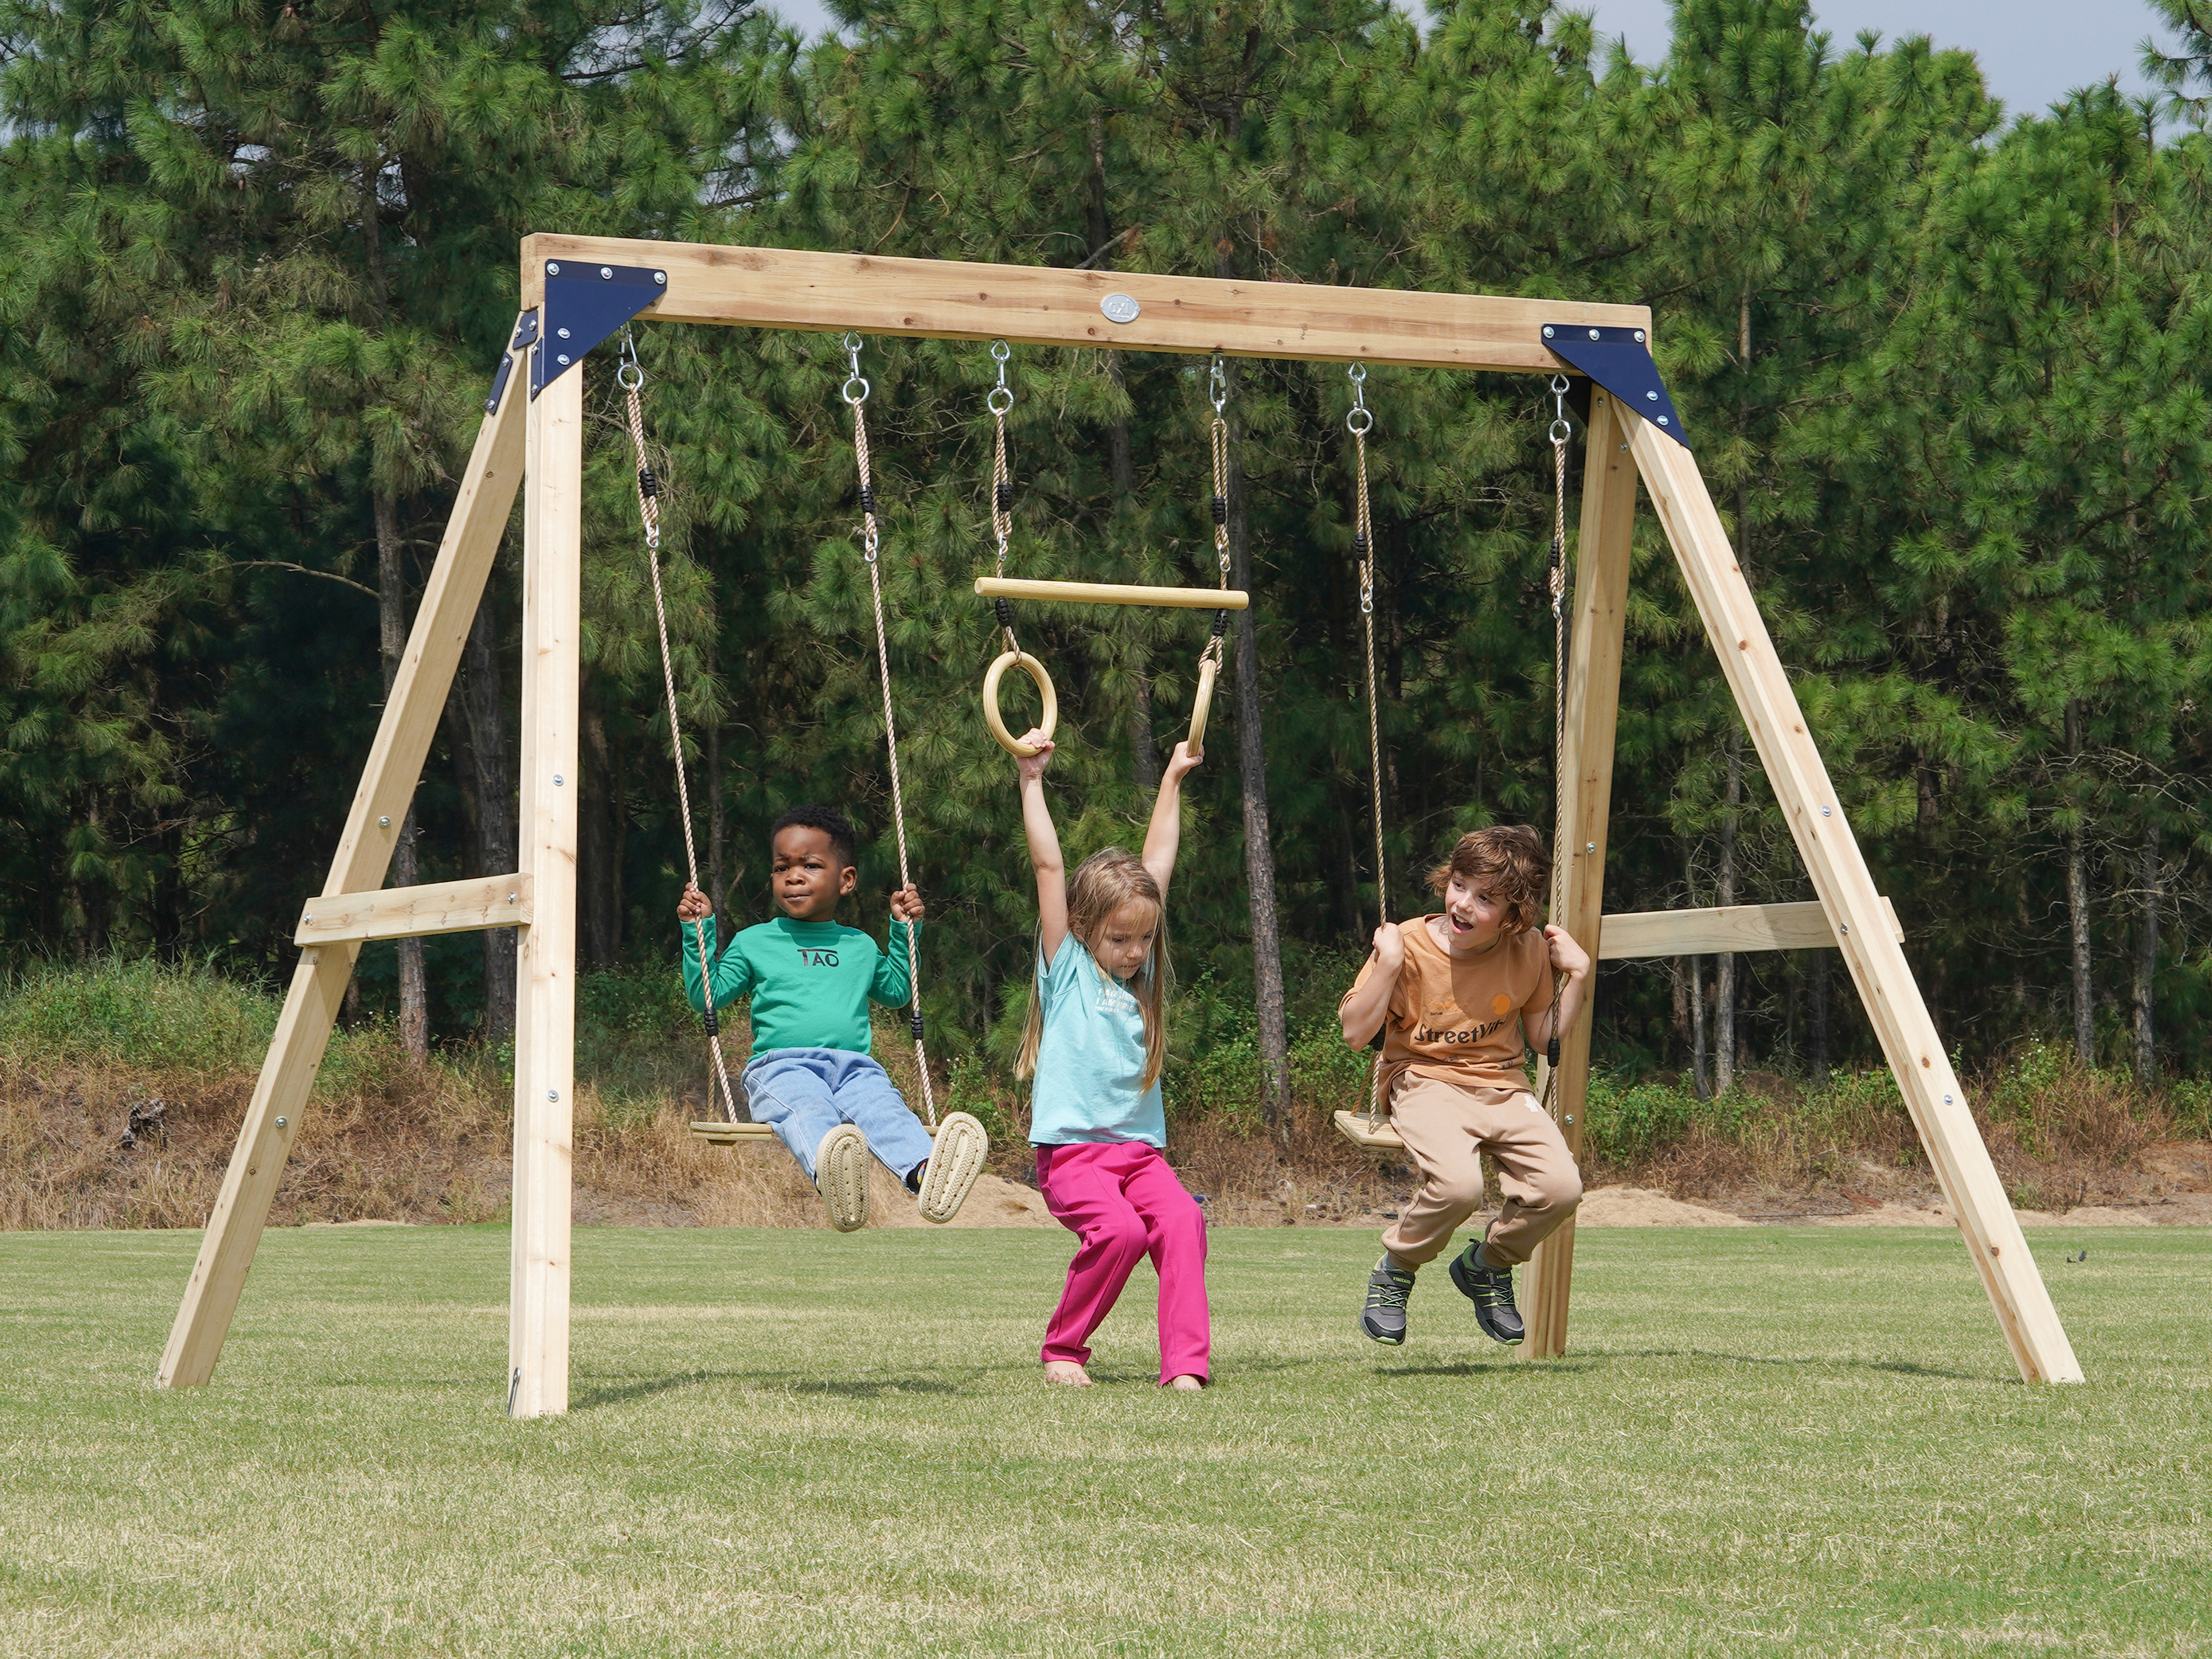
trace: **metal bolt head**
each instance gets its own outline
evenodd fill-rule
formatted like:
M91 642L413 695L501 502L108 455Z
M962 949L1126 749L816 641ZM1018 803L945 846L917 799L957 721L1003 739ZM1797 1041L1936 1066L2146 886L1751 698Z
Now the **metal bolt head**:
M1552 325L1544 325L1542 331L1544 337L1548 338L1554 337L1554 330Z
M1840 934L1847 935L1849 931L1848 924L1838 924L1838 930Z
M1656 391L1647 391L1646 395L1647 401L1656 402L1658 398L1658 394ZM566 330L562 331L565 337Z
M1595 845L1594 842L1586 842L1585 851L1589 854L1594 854L1595 850Z
M1644 331L1638 329L1634 331L1634 337L1638 343L1644 343L1646 337Z
M1589 337L1593 341L1598 341L1601 338L1601 331L1595 328L1591 328L1589 331Z
M1658 417L1657 423L1662 426L1667 426L1670 425L1669 418L1663 415Z
M281 1129L288 1127L288 1118L280 1115L275 1121L275 1126Z
M549 275L556 275L560 273L561 267L557 261L549 261L546 268Z
M1832 816L1832 809L1825 805L1820 810L1822 817L1827 817Z
M611 267L602 266L599 271L602 279L611 279L612 272Z
M565 366L569 364L571 361L570 357L565 354L557 355L556 362L560 364Z
M665 271L654 271L654 279L657 285L665 285L667 279Z
M570 331L564 326L556 331L558 337L562 339L567 339L570 337Z
M507 902L511 902L515 901L517 897L517 894L514 891L510 891L507 896Z
M1575 1121L1573 1115L1570 1114L1565 1115L1562 1121L1565 1125L1572 1125Z
M557 1103L560 1097L557 1091L548 1090L546 1097L549 1103Z
M380 828L389 829L392 820L387 817L380 817L378 823Z
M1954 1097L1951 1094L1947 1093L1943 1097L1943 1103L1948 1105L1954 1103Z
M552 781L554 787L563 787L564 780L562 775L556 774L553 775Z

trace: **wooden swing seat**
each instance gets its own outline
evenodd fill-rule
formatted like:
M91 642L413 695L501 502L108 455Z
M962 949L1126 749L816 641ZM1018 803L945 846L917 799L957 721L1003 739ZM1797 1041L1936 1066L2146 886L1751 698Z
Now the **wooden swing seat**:
M1366 1113L1340 1109L1334 1114L1335 1126L1346 1138L1360 1147L1404 1150L1405 1142L1385 1118L1370 1121Z
M729 1146L749 1141L774 1138L774 1130L769 1124L753 1122L736 1122L720 1120L693 1121L689 1127L691 1133L710 1145ZM933 1137L937 1133L937 1126L924 1124L925 1130Z

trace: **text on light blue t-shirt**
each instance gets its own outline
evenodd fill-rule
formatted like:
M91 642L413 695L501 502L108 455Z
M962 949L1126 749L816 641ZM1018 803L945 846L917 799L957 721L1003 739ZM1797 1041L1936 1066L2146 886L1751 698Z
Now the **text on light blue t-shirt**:
M1142 1013L1135 994L1099 968L1088 949L1070 931L1051 963L1040 958L1036 991L1042 1006L1042 1033L1032 1092L1030 1142L1040 1146L1103 1142L1141 1142L1164 1148L1165 1129L1162 1091L1158 1082L1145 1089L1146 1048Z

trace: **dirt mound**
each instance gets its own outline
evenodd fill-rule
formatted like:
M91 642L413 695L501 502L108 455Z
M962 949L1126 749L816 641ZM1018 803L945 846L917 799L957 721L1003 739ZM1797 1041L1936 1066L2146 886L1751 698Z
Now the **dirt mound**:
M1613 1186L1587 1189L1576 1216L1577 1226L1601 1228L1669 1226L1741 1226L1751 1224L1734 1212L1679 1200L1657 1191L1630 1186Z

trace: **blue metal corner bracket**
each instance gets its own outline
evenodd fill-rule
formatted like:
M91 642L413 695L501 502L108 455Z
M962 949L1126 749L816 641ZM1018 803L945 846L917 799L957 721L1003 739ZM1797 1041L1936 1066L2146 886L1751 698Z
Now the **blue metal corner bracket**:
M608 265L578 260L548 260L544 266L544 303L538 316L541 338L532 356L531 394L533 399L549 383L580 362L586 354L668 291L666 271L659 269Z
M1576 370L1686 448L1690 448L1682 422L1656 369L1644 330L1563 323L1542 325L1543 344Z

